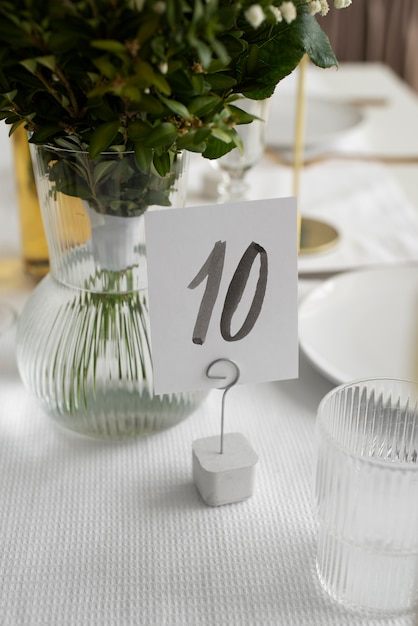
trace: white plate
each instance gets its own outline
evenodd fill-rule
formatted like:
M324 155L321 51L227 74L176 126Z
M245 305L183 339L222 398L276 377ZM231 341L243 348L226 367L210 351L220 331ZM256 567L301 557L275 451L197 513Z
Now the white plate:
M305 148L316 147L332 143L359 125L363 120L363 114L361 110L346 104L309 97L306 104ZM296 97L292 95L277 94L271 98L269 117L266 135L268 144L280 148L289 148L293 146L294 142L295 129Z
M302 350L315 367L329 379L338 384L365 377L378 377L415 378L418 370L418 266L400 267L351 272L327 280L308 294L301 303L299 310L299 339Z

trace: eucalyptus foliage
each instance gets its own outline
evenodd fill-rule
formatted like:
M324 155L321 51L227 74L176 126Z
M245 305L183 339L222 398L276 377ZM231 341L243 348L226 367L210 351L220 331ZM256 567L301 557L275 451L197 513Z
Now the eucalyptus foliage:
M68 148L72 146L87 153L90 160L96 160L104 151L135 151L138 175L165 178L177 150L197 152L210 159L219 158L240 143L235 126L253 120L239 108L238 93L253 99L263 99L271 96L278 82L291 72L306 52L316 65L324 67L336 66L336 60L327 37L308 8L307 0L295 1L298 17L289 24L284 20L278 22L270 6L280 6L281 1L259 0L266 17L258 28L246 21L245 12L253 2L249 0L2 0L0 4L0 115L13 131L22 123L31 133L30 142ZM114 174L103 165L99 169L102 179Z

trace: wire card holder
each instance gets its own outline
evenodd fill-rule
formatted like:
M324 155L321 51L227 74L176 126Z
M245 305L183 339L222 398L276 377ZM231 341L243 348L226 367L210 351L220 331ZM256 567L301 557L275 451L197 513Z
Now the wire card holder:
M221 405L221 421L220 436L217 435L196 440L192 443L193 473L193 478L197 488L204 502L210 506L218 506L238 502L249 498L253 493L255 473L255 466L258 461L258 456L246 438L241 433L230 433L224 434L225 410L225 400L227 392L238 383L240 375L240 369L234 361L225 358L221 358L211 362L206 371L207 378L227 380L228 376L214 373L220 363L229 364L228 369L232 366L234 372L232 380L226 384L218 388L223 390Z

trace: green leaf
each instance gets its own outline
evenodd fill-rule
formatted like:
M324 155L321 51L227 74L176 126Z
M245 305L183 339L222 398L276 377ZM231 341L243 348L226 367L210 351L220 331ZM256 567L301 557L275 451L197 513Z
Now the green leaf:
M231 140L229 144L219 140L215 137L211 136L206 143L206 150L202 153L204 157L212 160L217 159L223 156L235 148L235 143Z
M102 152L108 148L114 140L118 132L120 124L118 120L112 122L108 122L97 127L91 135L89 149L89 155L90 159L94 159Z
M316 65L322 68L328 68L334 66L338 66L338 62L330 43L329 38L321 28L315 18L309 15L302 15L299 24L302 43L304 50L309 56L312 62Z
M35 74L37 67L37 61L34 59L26 59L21 61L20 60L20 64L27 70L32 74Z
M161 100L170 110L181 118L188 120L190 121L191 115L187 108L180 102L166 98L161 96Z
M176 142L177 147L181 150L185 149L194 144L195 140L196 131L190 131L179 137L178 138Z
M148 113L157 116L161 115L164 111L164 108L161 102L156 98L152 96L147 94L143 94L141 100L140 108L142 112Z
M229 133L222 129L216 127L212 129L212 136L225 143L228 144L232 141L232 139Z
M144 140L144 147L154 147L167 145L172 143L177 137L178 132L176 127L172 124L168 122L163 122L155 127L151 132Z
M91 46L97 49L103 50L119 55L127 55L127 50L124 44L116 40L105 39L103 40L95 40L91 41Z
M193 143L187 146L187 151L193 152L201 154L205 151L207 146L206 142L201 142L199 143Z
M59 147L67 150L71 150L80 149L78 148L80 147L69 138L60 137L56 138L54 143Z
M166 95L170 95L171 93L171 89L170 85L165 77L161 74L155 73L154 76L153 82L156 88L161 92Z
M151 40L151 45L152 49L157 56L162 59L164 58L166 51L166 38L163 36L154 36Z
M189 106L189 112L198 117L202 117L207 114L211 112L219 105L221 101L219 97L213 95L201 96L194 98Z
M205 141L211 134L211 130L207 128L203 128L198 130L192 130L181 136L177 139L176 144L177 148L180 150L186 149L195 152L201 152L205 150L206 146Z
M54 71L56 67L56 60L54 55L49 55L47 56L37 57L36 60L39 64L43 66L52 71Z
M91 191L88 185L83 181L73 182L75 181L70 181L66 182L61 182L58 191L66 195L74 197L78 197L84 200L89 200L91 197Z
M155 77L156 75L153 68L149 63L142 60L138 59L135 64L136 70L137 75L142 77L143 81L144 79L148 85L154 84Z
M19 120L13 123L9 131L9 136L11 136L17 129L19 127L26 122L24 121L26 120L20 119Z
M153 163L154 167L157 172L162 178L168 174L170 170L171 166L171 162L170 157L168 152L165 152L161 155L154 154Z
M16 97L18 93L18 90L14 90L4 94L2 94L3 97L10 102L13 102Z
M128 213L129 212L135 209L137 205L133 202L127 202L119 200L113 200L108 203L108 205L112 212L116 214L122 215L125 213L125 209Z
M246 41L242 37L243 33L241 31L241 36L239 37L229 33L222 37L221 41L223 46L227 53L228 59L222 59L225 66L231 57L233 58L237 56L246 50L248 45Z
M228 106L232 114L236 124L247 124L251 122L256 119L261 119L256 116L249 113L243 110L238 107L233 105Z
M210 88L209 84L205 82L204 77L204 75L200 74L194 74L190 79L191 85L192 87L192 91L194 94L201 95L207 92Z
M130 101L139 103L141 100L141 93L140 89L135 86L131 85L127 85L127 86L122 88L121 92L121 96L130 100Z
M102 75L106 77L107 79L112 80L117 76L117 70L112 62L107 55L93 59L94 64Z
M232 77L222 73L214 73L212 74L206 74L205 79L211 86L212 90L226 90L230 89L236 85L237 81Z
M231 139L232 141L239 150L241 154L243 154L244 148L243 142L241 137L238 133L235 128L231 128Z
M9 115L5 120L6 124L13 124L17 122L21 119L18 115L10 115L10 112Z
M195 40L195 46L201 63L204 68L208 68L211 62L212 58L212 52L210 47L206 44L199 40Z
M162 191L154 190L150 190L146 196L146 201L148 206L158 205L159 206L171 206L171 202L170 202L168 194Z
M248 74L252 75L256 72L259 55L259 46L256 44L252 44L248 47L247 56L247 62L246 66Z
M155 15L149 18L141 24L136 38L139 44L143 44L148 40L154 38L158 25L158 15ZM171 5L171 2L168 4Z
M215 39L213 39L211 43L214 51L216 55L220 60L225 65L229 63L230 59L230 57L226 48L223 43ZM242 46L239 51L242 51ZM233 40L236 41L238 40Z
M141 171L145 173L149 171L150 166L153 159L153 152L152 148L148 148L144 146L142 142L139 141L135 143L134 151L135 149L135 155L138 166Z
M285 26L281 22L272 31L272 36L267 37L265 29L261 29L257 36L262 40L263 44L259 45L257 62L251 74L247 73L243 78L241 86L241 93L249 98L263 99L271 96L274 91L275 85L292 72L298 65L304 53L308 54L314 64L324 68L338 64L329 42L328 38L319 25L315 17L309 14L306 8L300 7L298 11L298 18L289 26ZM236 62L245 66L245 53Z
M127 129L128 136L132 141L136 142L141 140L145 137L150 133L152 129L149 124L140 120L133 120L129 125Z
M178 96L183 95L192 95L195 90L193 83L194 76L189 76L187 72L181 68L170 73L169 78L170 85L173 93L174 93Z
M114 166L114 162L112 161L102 161L96 165L94 169L94 178L96 183L97 183L104 178L113 170Z
M206 127L201 127L203 128L198 129L195 134L195 139L197 143L200 142L204 142L209 137L211 133L211 129Z
M33 133L32 134L30 139L30 143L38 144L42 144L46 142L57 133L61 131L62 133L62 129L57 125L46 125L41 128Z

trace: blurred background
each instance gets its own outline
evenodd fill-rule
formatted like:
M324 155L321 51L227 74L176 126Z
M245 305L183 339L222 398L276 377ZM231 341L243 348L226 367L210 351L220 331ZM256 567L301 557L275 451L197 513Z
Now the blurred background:
M377 61L386 63L413 88L418 92L418 0L354 0L348 11L337 10L330 2L330 12L320 23L322 28L326 31L339 61Z

